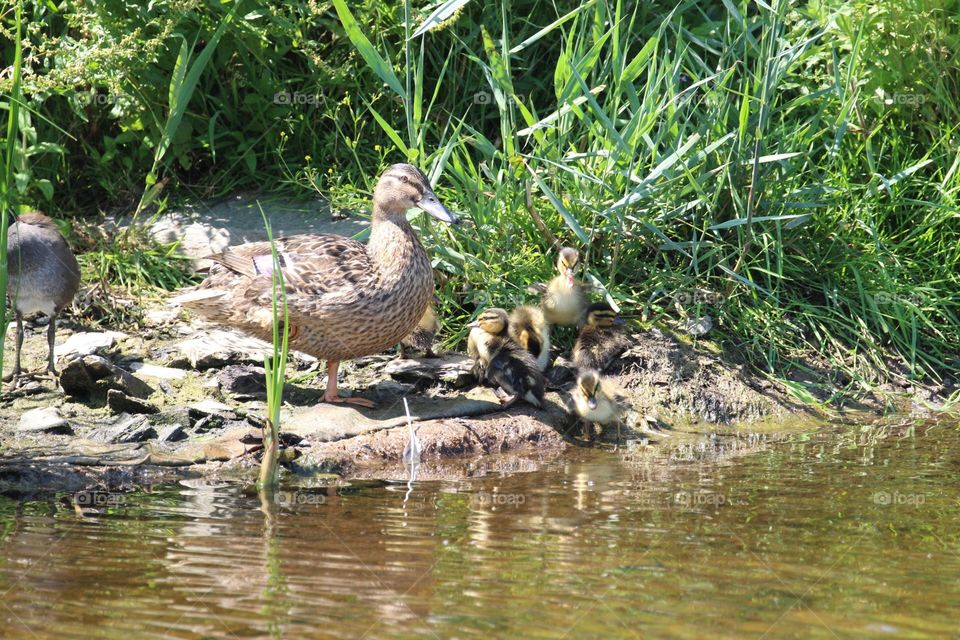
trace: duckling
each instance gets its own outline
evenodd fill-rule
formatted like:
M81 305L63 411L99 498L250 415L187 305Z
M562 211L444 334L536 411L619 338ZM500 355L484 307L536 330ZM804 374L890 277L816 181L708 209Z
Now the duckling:
M342 236L330 234L302 234L274 240L286 290L290 348L327 360L328 382L322 401L373 407L374 403L364 398L339 396L336 376L340 361L383 352L411 333L423 317L434 291L434 278L430 260L415 231L406 218L406 210L417 207L443 222L455 224L459 221L436 197L425 174L417 167L407 164L391 165L380 178L374 192L370 236L366 245ZM229 325L265 340L272 340L273 259L270 242L256 242L233 247L209 258L215 263L204 281L171 301L189 308L210 320Z
M468 325L471 329L468 340L468 353L475 363L474 370L480 380L489 382L503 390L509 396L504 405L509 407L521 398L536 407L542 408L544 403L544 378L530 352L511 340L508 333L509 319L505 310L498 308L491 308L483 311L475 322Z
M617 424L617 441L619 444L621 432L621 424L625 415L631 408L628 399L621 389L611 379L601 377L600 372L594 369L589 369L579 374L572 395L574 412L588 425L599 425L601 428L611 424Z
M511 339L533 355L540 371L545 371L549 365L551 344L550 337L550 329L540 308L528 305L522 305L514 309L509 315L508 330Z
M536 289L544 292L541 304L546 321L551 325L574 326L580 322L587 304L587 297L582 283L575 279L575 269L579 261L579 254L575 248L565 247L560 250L556 266L560 275L556 276L547 285L539 284Z
M414 331L400 341L398 358L405 360L408 356L408 348L423 352L425 358L436 358L433 348L434 339L440 327L440 323L435 311L434 305L431 301Z
M625 321L606 303L596 303L586 308L585 323L581 329L572 351L573 362L576 369L581 370L595 369L602 372L617 358L630 347L630 340L621 328Z
M23 317L39 312L50 317L47 329L48 353L47 371L56 377L54 351L57 316L73 299L79 287L80 273L78 262L56 224L48 217L36 211L20 214L8 231L7 253L8 269L7 295L12 304L16 320L16 335L14 368L10 376L15 386L19 385L21 372L21 349L24 338Z

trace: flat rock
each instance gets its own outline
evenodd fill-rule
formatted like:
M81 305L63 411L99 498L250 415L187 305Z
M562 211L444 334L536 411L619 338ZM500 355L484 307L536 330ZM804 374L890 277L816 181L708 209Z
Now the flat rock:
M158 413L159 409L155 406L139 399L130 397L122 391L115 389L109 389L107 392L107 404L114 413L149 414Z
M73 430L68 421L60 415L57 407L43 407L26 411L20 418L17 430L22 433L44 433L70 435L73 434Z
M212 328L196 332L188 339L180 341L175 345L180 357L174 360L185 359L191 368L204 370L238 364L251 364L262 363L265 354L272 351L272 346L264 341L234 332Z
M250 365L231 365L223 369L217 376L221 390L226 393L232 394L241 398L265 398L266 392L265 372L263 368Z
M387 362L382 371L400 382L436 381L444 383L455 388L462 388L474 383L474 379L471 373L472 361L467 357L460 354L449 354L436 358L419 358L397 359Z
M83 358L83 364L94 381L107 380L107 386L122 391L128 395L140 398L146 398L154 393L155 389L129 372L115 365L105 358L95 355L90 355Z
M153 378L161 380L179 380L185 378L187 374L183 369L164 367L148 363L140 362L130 364L129 370L139 377L144 377Z
M236 414L231 406L213 399L208 398L192 404L188 408L191 412L195 412L202 415L218 415L230 419L236 419Z
M76 354L82 356L104 353L113 348L118 339L128 337L125 333L110 331L105 332L80 332L72 334L66 341L59 345L55 346L54 353L56 358L62 358L71 354Z
M186 439L188 436L186 432L180 424L174 424L169 426L161 428L156 439L161 442L177 442Z
M282 420L283 430L320 442L335 441L361 434L405 425L407 420L402 399L389 403L382 403L377 409L361 409L348 405L322 403L309 407L297 407L292 410L290 417ZM410 396L408 400L413 421L420 421L444 418L478 416L498 411L503 407L491 389L476 388L456 397L436 397Z
M122 414L114 423L99 430L93 434L94 438L114 443L142 443L157 437L157 432L148 420L147 416Z

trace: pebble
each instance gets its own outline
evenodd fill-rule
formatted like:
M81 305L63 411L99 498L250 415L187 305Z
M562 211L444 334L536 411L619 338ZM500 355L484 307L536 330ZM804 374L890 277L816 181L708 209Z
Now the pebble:
M18 431L22 433L46 433L55 434L72 435L74 432L68 421L60 415L57 407L44 407L30 410L22 414L18 426Z
M72 334L66 341L59 345L55 346L54 352L57 359L73 354L84 356L105 352L113 348L118 339L126 338L127 334L111 331L106 332L81 332Z

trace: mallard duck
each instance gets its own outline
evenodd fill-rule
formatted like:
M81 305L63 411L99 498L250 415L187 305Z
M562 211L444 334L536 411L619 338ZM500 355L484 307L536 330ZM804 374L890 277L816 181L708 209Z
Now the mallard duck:
M345 237L331 234L305 234L276 239L275 245L286 289L290 348L327 360L328 381L323 401L334 403L348 402L371 408L375 403L363 398L344 398L337 393L337 371L341 360L379 353L397 344L418 325L434 293L434 279L430 261L405 213L416 206L443 222L455 224L459 221L436 197L425 174L410 164L394 164L380 178L374 192L370 236L366 245ZM174 300L213 321L232 326L265 340L272 339L273 259L270 242L256 242L230 248L210 258L214 263L205 281Z
M400 343L398 357L404 359L408 357L407 349L413 349L424 353L425 358L434 358L433 345L436 334L439 330L440 326L439 320L436 314L434 305L431 301L416 328L409 335L402 339Z
M550 359L551 342L550 337L550 329L540 308L528 305L523 305L512 310L509 316L508 325L508 331L512 340L531 353L536 360L538 368L543 372L547 369Z
M602 377L599 371L591 369L579 373L572 395L574 411L586 425L597 425L604 427L613 424L617 425L617 441L620 441L620 426L624 417L631 408L627 397L619 387L611 379Z
M73 299L80 284L80 271L78 262L56 224L48 217L36 211L20 214L8 231L7 253L8 271L7 294L12 304L16 320L16 335L14 368L10 376L15 386L19 384L21 372L21 350L24 337L23 318L34 313L43 313L49 317L47 332L48 350L48 372L56 376L54 351L57 316Z
M491 308L483 311L475 322L468 325L471 329L468 340L468 352L475 364L474 371L479 380L488 382L502 389L508 396L504 406L510 406L521 398L538 408L544 405L544 379L535 359L528 351L510 339L508 330L509 320L505 310L498 308Z
M630 346L630 339L622 329L624 321L607 303L596 303L588 307L585 314L585 324L581 329L572 351L573 365L579 370L593 369L603 371Z
M535 285L534 290L543 293L541 304L546 320L550 325L575 326L580 322L587 304L587 298L583 285L575 277L575 269L579 261L579 254L575 248L565 247L560 250L556 264L559 275L555 277L546 284Z

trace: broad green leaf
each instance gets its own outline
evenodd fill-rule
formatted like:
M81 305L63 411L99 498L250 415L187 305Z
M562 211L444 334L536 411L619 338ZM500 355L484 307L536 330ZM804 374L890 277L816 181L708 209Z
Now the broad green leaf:
M368 65L397 95L406 101L406 93L392 66L380 55L363 32L344 0L333 0L334 6L349 39Z

